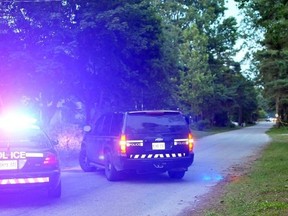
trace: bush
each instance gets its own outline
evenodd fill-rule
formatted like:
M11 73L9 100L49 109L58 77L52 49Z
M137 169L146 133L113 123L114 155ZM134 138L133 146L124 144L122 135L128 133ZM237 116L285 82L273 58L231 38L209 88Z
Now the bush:
M230 128L236 128L236 125L231 122L228 124L229 129Z
M258 112L258 117L261 119L265 119L267 116L268 115L267 112L266 112L262 109L261 108Z
M196 128L201 131L205 129L209 129L211 127L210 122L209 120L201 120L196 123Z
M58 141L58 145L56 147L59 152L62 155L66 155L67 157L74 156L77 152L77 155L80 149L83 136L83 131L78 125L72 124L57 124L59 125L55 126L49 130L49 136L54 140Z

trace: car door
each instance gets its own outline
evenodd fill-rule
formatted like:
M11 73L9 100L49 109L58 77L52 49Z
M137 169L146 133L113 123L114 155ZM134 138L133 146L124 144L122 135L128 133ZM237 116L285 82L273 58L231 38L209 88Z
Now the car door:
M101 115L103 116L100 116L93 127L92 131L85 137L85 141L86 147L87 155L90 161L95 162L97 162L99 157L99 140L101 136L101 134L103 130L103 126L105 118L105 115Z
M104 164L104 149L105 145L109 142L110 132L112 118L112 114L104 114L97 124L97 121L95 127L95 137L93 146L91 150L92 151L94 152L94 156L93 161L100 164Z
M114 113L112 117L111 125L108 138L107 140L106 147L113 151L114 155L118 154L119 152L119 143L122 132L123 126L123 113Z
M103 123L101 127L97 132L96 135L95 152L97 152L96 157L97 155L96 162L100 164L104 164L104 148L110 143L111 137L110 132L112 120L112 115L114 114L110 113L112 114L106 114L104 117Z

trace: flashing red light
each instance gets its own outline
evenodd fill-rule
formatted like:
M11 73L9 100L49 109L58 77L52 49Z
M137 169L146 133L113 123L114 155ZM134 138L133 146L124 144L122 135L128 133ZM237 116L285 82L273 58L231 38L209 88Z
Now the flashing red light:
M45 165L57 165L58 163L58 159L56 155L52 153L47 153L43 163Z

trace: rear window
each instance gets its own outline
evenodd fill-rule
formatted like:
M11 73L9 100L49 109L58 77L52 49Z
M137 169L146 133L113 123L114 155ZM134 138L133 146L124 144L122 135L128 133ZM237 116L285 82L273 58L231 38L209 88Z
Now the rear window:
M126 124L126 133L148 134L155 133L188 133L189 129L188 124L187 124L183 115L179 113L131 113L133 114L128 114Z
M9 146L14 147L12 146L19 147L49 147L50 143L48 138L41 130L37 129L20 129L22 130L2 131L0 129L0 145L1 147L5 146L5 147Z

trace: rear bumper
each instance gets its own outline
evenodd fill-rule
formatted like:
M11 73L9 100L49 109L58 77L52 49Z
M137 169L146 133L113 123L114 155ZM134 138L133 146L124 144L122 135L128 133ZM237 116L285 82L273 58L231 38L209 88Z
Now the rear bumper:
M187 170L189 166L191 166L194 160L194 153L191 153L187 155L187 156L179 158L157 158L143 159L139 158L135 159L131 159L126 157L117 156L114 164L116 169L119 171L128 170L136 170L142 172L158 172L156 171L162 172L175 170L181 170L185 171Z
M45 190L50 190L56 188L59 184L61 180L60 179L61 177L60 170L52 170L54 171L38 172L17 173L15 174L0 174L0 190L8 191L21 190L39 189L40 190L44 189Z

